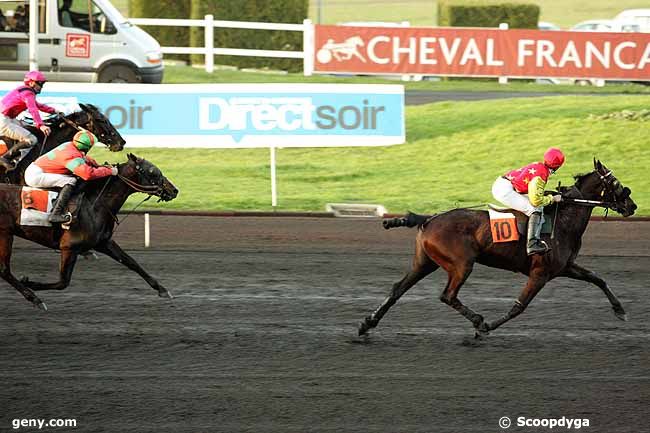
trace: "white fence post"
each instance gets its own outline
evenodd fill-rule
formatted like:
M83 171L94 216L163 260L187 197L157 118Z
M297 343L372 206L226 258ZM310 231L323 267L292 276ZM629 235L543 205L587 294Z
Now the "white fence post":
M508 84L508 78L505 76L500 76L502 77L498 77L498 83L501 84ZM510 28L509 27L508 23L500 23L499 25L499 29L502 30L507 30Z
M38 27L39 23L38 8L38 0L30 0L29 5L30 9L29 24L29 70L39 70L38 59L38 37L39 31Z
M147 249L150 245L150 214L145 212L144 217L144 245Z
M276 148L273 144L270 147L270 154L271 176L271 184L272 206L274 210L277 205L277 195L276 172Z
M205 70L209 73L213 73L214 69L214 18L212 14L209 14L204 16L205 30L204 34L205 42Z
M314 64L315 40L314 37L315 32L313 22L309 19L305 19L303 22L304 29L303 32L303 70L304 76L310 76L313 74Z

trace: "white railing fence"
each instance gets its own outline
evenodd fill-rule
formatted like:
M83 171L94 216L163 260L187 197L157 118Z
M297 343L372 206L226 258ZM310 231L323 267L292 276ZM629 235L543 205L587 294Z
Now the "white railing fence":
M168 26L205 27L204 47L162 47L162 52L168 54L203 54L205 58L205 70L211 74L214 70L214 55L221 55L303 59L305 77L313 74L313 47L314 29L311 20L307 19L301 24L250 22L215 20L213 15L205 15L204 19L163 19L141 18L129 18L130 22L137 25L150 26ZM266 30L296 31L303 33L303 51L262 50L250 49L214 48L214 27L219 28L232 28Z

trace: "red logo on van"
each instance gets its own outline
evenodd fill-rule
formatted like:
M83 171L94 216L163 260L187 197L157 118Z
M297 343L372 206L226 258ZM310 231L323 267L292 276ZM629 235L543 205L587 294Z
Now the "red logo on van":
M66 57L73 57L90 58L90 35L86 34L72 34L68 33L70 34L66 34Z

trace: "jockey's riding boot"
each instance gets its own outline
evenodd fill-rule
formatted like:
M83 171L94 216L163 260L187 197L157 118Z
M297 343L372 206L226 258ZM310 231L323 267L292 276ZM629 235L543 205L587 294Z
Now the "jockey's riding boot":
M539 212L535 212L529 217L527 229L527 236L528 240L527 245L527 255L544 254L550 250L549 246L544 241L540 239L540 235L542 226L541 213Z
M54 223L66 223L71 221L71 215L68 213L64 213L67 204L72 194L73 189L75 185L69 184L63 187L60 192L56 200L51 214L48 219L49 222Z
M22 149L26 148L31 147L31 143L27 142L17 142L10 150L0 157L0 166L4 167L7 172L14 170L16 168L17 162L13 160L20 155Z

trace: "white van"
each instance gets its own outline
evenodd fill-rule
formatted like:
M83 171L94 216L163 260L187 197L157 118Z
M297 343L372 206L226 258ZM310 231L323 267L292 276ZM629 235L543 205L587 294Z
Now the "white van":
M143 30L129 23L108 0L38 0L39 7L38 62L39 68L52 81L95 82L126 82L161 83L163 74L163 69L161 48L157 41ZM13 1L0 0L0 80L20 81L29 67L29 0Z
M615 18L615 20L629 21L637 23L640 27L642 32L650 32L650 9L628 9L630 10L625 10L618 14Z

